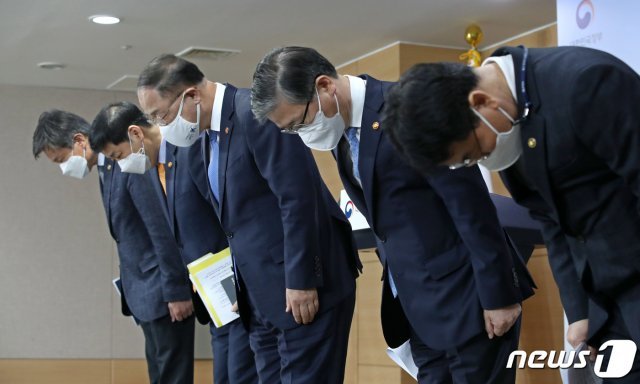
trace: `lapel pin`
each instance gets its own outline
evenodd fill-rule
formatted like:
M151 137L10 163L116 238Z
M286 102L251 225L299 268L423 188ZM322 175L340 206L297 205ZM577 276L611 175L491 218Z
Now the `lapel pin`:
M372 125L372 127L374 130L378 130L380 126L379 122L375 121L377 122L374 122Z
M167 165L169 169L170 168L173 166L173 162L170 161L170 163L169 161Z
M110 163L109 165L108 163L107 168L108 171L111 170L112 167Z
M537 142L535 138L529 138L528 141L528 147L532 149L536 148L537 144Z
M225 129L225 134L229 134L229 129L227 126Z

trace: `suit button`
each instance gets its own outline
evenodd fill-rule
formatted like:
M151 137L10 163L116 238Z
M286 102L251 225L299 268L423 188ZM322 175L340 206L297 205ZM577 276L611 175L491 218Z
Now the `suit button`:
M380 240L382 243L386 243L387 241L387 239L385 235L381 235Z
M226 235L227 237L231 239L231 237L232 239L234 235L233 232L228 232Z

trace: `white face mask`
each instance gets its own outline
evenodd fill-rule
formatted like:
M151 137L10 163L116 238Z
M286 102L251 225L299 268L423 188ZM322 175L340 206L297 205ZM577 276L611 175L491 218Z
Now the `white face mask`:
M498 106L498 110L513 124L511 130L504 132L500 132L483 116L479 112L472 108L471 109L497 136L495 148L490 155L477 162L492 171L501 171L513 165L518 159L522 152L521 142L520 125L515 123L514 119L505 111Z
M337 107L337 113L331 117L326 117L322 111L319 95L316 88L316 92L319 106L319 110L311 123L297 131L304 144L310 148L321 151L328 151L334 149L337 145L345 130L345 123L341 116L337 97L334 93Z
M168 142L179 147L188 147L195 143L199 137L200 121L200 103L196 104L196 122L192 123L183 118L181 115L184 104L185 93L183 93L178 113L175 119L171 123L159 127L163 137Z
M122 172L129 173L139 174L143 174L151 168L151 164L150 160L146 154L144 148L144 143L142 140L140 150L136 153L133 152L130 135L129 134L129 139L132 153L125 158L117 161Z
M87 149L83 148L83 156L73 155L73 147L71 157L64 162L59 165L62 171L63 175L79 179L85 178L88 174L89 170L86 158L86 150Z

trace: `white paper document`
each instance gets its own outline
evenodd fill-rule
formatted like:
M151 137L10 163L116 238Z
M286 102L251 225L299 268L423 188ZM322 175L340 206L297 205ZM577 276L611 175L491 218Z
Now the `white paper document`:
M240 317L239 315L231 310L233 304L236 300L234 282L234 277L232 260L230 249L226 249L214 255L210 253L194 261L187 266L190 274L190 278L194 285L196 290L206 307L212 320L218 328L223 326Z
M396 348L392 348L388 347L387 352L388 356L399 366L410 375L417 381L418 368L415 364L411 353L411 349L409 339L403 344Z

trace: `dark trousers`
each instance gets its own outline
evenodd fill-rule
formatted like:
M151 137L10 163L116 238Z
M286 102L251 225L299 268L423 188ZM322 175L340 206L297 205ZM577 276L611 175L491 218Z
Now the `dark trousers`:
M149 322L139 322L145 337L145 351L149 376L151 384L193 384L194 358L194 330L195 316L191 316L185 320L172 323L169 314L159 319Z
M605 342L609 340L632 340L628 327L623 318L617 305L612 304L609 310L609 317L606 323L594 337L591 341L597 349ZM603 379L603 384L615 383L616 384L635 384L640 383L640 352L637 351L634 358L633 365L630 372L624 377L616 379ZM601 371L606 371L608 366L611 353L611 346L604 351L598 353L603 355L603 362L601 367ZM639 323L640 319L636 319ZM636 324L631 326L638 326Z
M258 382L258 378L256 368L254 356L249 344L249 335L241 321L238 319L220 328L216 328L214 324L210 324L210 332L212 336L212 347L214 359L214 384L253 384Z
M307 383L320 384L334 384L343 383L349 334L355 305L355 292L333 308L318 315L311 324L284 330L276 328L265 319L252 307L252 315L250 329L250 341L251 347L255 354L256 366L261 384L281 383L286 384L303 384Z
M519 339L521 318L505 335L490 340L486 333L482 332L458 347L445 350L434 350L424 344L413 331L410 340L412 354L415 362L419 369L418 382L424 384L513 384L515 380L515 368L507 369L506 365L511 352L517 349Z

